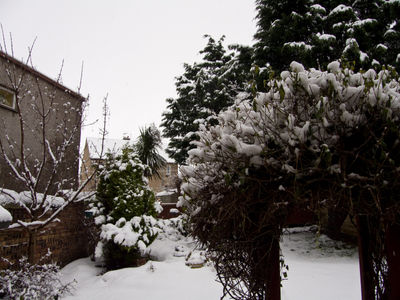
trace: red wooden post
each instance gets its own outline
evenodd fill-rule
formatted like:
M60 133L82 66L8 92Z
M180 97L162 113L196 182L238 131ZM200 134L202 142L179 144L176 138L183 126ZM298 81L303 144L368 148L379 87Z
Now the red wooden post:
M388 284L389 282L388 291L388 300L396 300L400 299L400 225L393 225L388 228L386 235L386 251L388 267Z
M272 300L281 300L281 294L280 287L281 289L280 266L280 252L279 239L273 237L271 249L268 258L268 264L266 278L267 291L266 292L267 298L265 299Z
M358 245L359 255L360 275L362 296L362 300L374 300L375 288L373 280L373 268L372 264L371 257L368 252L369 239L368 226L368 216L358 216L357 220L358 230Z

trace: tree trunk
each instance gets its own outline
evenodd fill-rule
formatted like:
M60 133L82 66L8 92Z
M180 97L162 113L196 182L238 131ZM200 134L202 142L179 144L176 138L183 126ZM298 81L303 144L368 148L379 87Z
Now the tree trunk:
M28 262L32 264L33 264L37 263L36 258L36 249L37 235L37 231L36 229L32 229L28 231Z

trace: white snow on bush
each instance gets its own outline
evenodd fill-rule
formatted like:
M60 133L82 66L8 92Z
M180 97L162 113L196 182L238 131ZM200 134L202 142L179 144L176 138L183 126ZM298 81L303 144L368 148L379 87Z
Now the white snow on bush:
M271 80L268 84L270 90L266 93L258 93L254 99L250 94L247 100L242 98L232 106L219 113L217 125L206 128L202 126L196 134L200 137L198 141L193 142L195 148L189 151L188 166L181 167L182 187L183 196L179 198L179 205L186 205L194 216L204 206L190 199L203 198L205 189L209 201L214 204L221 190L226 191L241 184L241 179L248 168L266 166L298 175L297 167L292 162L297 160L292 156L297 154L301 148L306 148L318 157L321 152L329 151L336 146L339 136L350 135L354 128L366 124L371 106L389 119L395 121L400 119L400 86L398 78L393 78L391 70L383 70L378 73L373 70L357 73L349 69L342 69L338 60L328 64L328 71L306 70L300 63L292 62L289 70L281 72L280 79ZM271 144L276 145L281 156L278 160L274 158L274 151L269 148ZM331 165L332 173L340 172L340 168ZM232 179L231 174L244 174ZM288 151L288 146L293 147L295 151ZM348 44L356 42L349 38ZM314 164L318 166L318 159Z
M102 225L101 229L100 238L105 241L109 241L111 240L116 244L130 248L134 247L141 251L143 255L146 251L150 236L156 236L161 230L156 219L150 216L144 215L140 217L134 217L128 221L124 218L119 219L115 224L109 223Z
M157 213L160 214L163 210L163 208L160 201L154 201L154 207Z
M329 14L329 16L349 11L353 11L352 7L344 5L345 4L341 4L339 5L332 10Z
M317 33L317 37L319 40L326 41L334 41L336 40L336 36L329 34L325 34Z
M284 47L299 48L304 48L306 50L310 50L308 51L312 50L312 46L308 44L304 43L306 42L300 41L302 42L288 42L284 44Z

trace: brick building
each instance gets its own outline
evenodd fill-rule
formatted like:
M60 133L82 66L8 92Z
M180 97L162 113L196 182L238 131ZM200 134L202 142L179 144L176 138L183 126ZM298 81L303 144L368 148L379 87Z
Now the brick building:
M60 163L51 191L58 189L76 188L78 184L80 131L82 108L85 98L23 63L0 51L0 141L3 146L4 152L0 150L0 187L18 191L28 190L24 183L9 174L11 170L6 163L4 153L14 161L21 160L21 140L23 144L26 163L30 169L35 169L35 164L45 161L43 172L38 177L38 191L43 190L47 184L52 172L52 157L48 150L50 145L51 149L61 147L65 137L71 138L72 142L65 151L66 155ZM21 136L21 117L24 121L23 140ZM44 121L46 125L44 135L41 125ZM45 120L41 114L47 114ZM60 181L62 186L56 186Z
M32 191L36 195L46 192L49 196L63 190L76 189L79 183L79 152L82 110L86 99L79 94L71 90L20 61L0 51L0 204L11 213L14 222L20 220L30 222L32 217L27 210L18 205L18 201L2 201L7 198L6 193L11 191L16 194L31 190L26 196L31 199ZM53 253L52 259L63 265L73 260L87 255L86 247L87 243L87 236L83 222L83 216L84 208L82 203L70 205L62 211L59 216L60 222L53 222L40 229L33 242L38 257L34 257L35 262L50 249ZM0 256L14 261L22 256L27 255L28 231L22 227L9 228L4 222L0 222ZM54 211L55 207L51 207L40 219L45 218ZM6 267L3 260L0 268ZM12 168L19 174L15 175ZM29 176L29 180L22 178ZM35 228L35 224L28 227Z

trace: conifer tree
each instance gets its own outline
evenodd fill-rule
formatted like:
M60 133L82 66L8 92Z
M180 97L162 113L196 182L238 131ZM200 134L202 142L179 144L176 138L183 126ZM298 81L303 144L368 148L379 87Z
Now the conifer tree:
M325 70L328 63L334 60L341 59L351 64L357 69L379 68L385 63L399 68L400 37L398 20L400 12L400 5L398 1L371 0L358 0L314 1L308 0L288 1L256 0L258 27L256 37L254 63L263 68L267 63L274 70L279 72L288 67L291 61L296 60L307 66Z
M268 62L274 70L286 68L292 60L304 61L311 65L311 39L312 33L316 31L315 26L319 24L312 24L312 18L307 10L310 6L310 0L301 0L291 1L289 0L281 1L256 0L256 4L258 24L258 30L254 37L256 38L255 51L255 62L259 67L264 67Z
M145 172L149 170L148 166L143 164L131 148L128 146L122 149L122 154L116 155L108 152L103 166L99 168L100 174L100 178L95 199L90 205L95 217L95 224L100 228L100 241L97 246L95 256L104 258L107 268L112 269L130 266L136 266L138 258L145 254L147 246L151 244L156 237L158 231L156 219L154 219L157 213L154 194L149 187L147 180L144 176Z
M184 65L184 74L176 78L176 88L178 96L174 98L167 99L167 111L163 113L163 121L161 126L164 127L163 134L166 138L171 138L166 152L180 164L184 164L187 157L187 151L193 147L190 142L197 137L191 133L197 131L200 123L211 123L215 122L214 116L222 109L232 104L238 92L245 88L245 79L248 75L250 68L252 52L250 47L235 45L226 49L223 44L224 36L217 41L210 36L206 35L208 42L204 49L199 52L202 54L203 61L197 63Z

